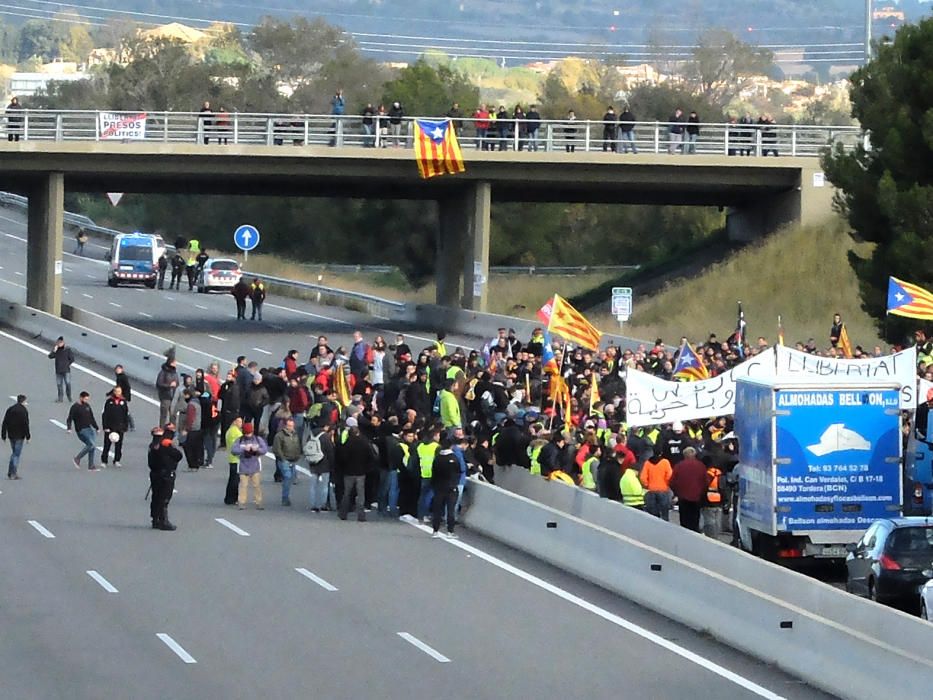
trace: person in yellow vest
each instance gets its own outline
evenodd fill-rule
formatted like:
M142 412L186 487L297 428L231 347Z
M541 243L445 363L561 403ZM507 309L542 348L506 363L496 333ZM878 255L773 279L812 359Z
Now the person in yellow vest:
M434 344L434 348L438 351L438 356L442 358L448 355L446 347L444 341L446 337L446 333L440 330L437 334L437 339Z
M193 291L196 282L197 272L197 256L199 251L199 247L193 247L192 244L197 245L197 241L192 241L189 245L188 254L186 260L186 275L188 282L188 290Z
M433 499L433 493L431 482L433 462L439 447L440 429L435 427L426 428L421 442L416 446L415 451L419 465L421 482L417 513L418 519L424 522L428 522L428 518L430 513Z
M703 535L716 539L721 534L722 524L722 496L720 488L720 481L722 477L722 471L715 466L709 465L707 469L707 488L701 512Z
M262 309L266 296L266 290L263 282L259 278L255 278L250 286L251 314L251 320L255 320L262 321Z
M620 488L623 504L641 510L645 510L645 492L639 477L639 473L634 462L627 464L624 470L620 482Z
M229 473L225 496L224 503L228 505L235 505L237 501L239 481L238 469L239 465L239 457L232 452L232 447L243 434L242 428L243 422L242 417L237 416L233 421L224 436L224 443L228 455Z
M445 429L461 428L462 426L460 407L456 394L457 388L457 383L453 380L446 380L443 389L439 392L440 412L440 419Z
M592 447L588 457L583 463L582 468L582 477L581 486L587 490L596 491L596 483L597 471L602 455L602 448L599 444Z
M420 492L420 467L416 450L416 433L411 427L407 427L402 430L400 446L404 456L404 464L398 469L398 485L399 489L398 504L399 515L417 516L418 504Z
M548 440L536 435L529 444L527 448L527 453L530 460L530 474L540 476L542 472L540 460L541 451L548 442Z

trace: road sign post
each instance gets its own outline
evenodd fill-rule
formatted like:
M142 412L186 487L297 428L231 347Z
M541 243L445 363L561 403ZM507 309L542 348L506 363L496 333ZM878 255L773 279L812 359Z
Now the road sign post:
M632 313L633 303L633 295L632 288L628 287L613 287L612 292L611 305L612 313L618 320L621 329L625 322L627 322Z
M237 247L244 252L244 262L248 260L248 252L255 249L258 245L260 241L260 234L257 228L251 225L241 225L234 231L234 242Z

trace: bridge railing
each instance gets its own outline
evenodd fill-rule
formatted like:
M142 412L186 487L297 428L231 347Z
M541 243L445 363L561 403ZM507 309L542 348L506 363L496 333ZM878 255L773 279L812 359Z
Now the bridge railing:
M169 112L102 112L92 111L8 110L4 116L4 130L10 140L41 141L134 141L214 145L371 147L376 148L410 148L413 144L415 117L396 119L386 116L283 114ZM607 151L681 155L703 154L769 156L773 155L818 156L827 145L840 143L848 150L860 145L869 146L867 136L857 127L770 124L637 122L626 124L596 120L549 120L457 118L454 122L462 149L491 152L523 150L567 153Z

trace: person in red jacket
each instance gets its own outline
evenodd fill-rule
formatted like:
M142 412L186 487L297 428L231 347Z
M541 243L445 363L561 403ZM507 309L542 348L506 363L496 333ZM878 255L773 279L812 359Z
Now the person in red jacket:
M686 447L683 452L684 458L674 468L670 483L671 489L678 499L680 522L681 526L696 532L700 532L700 516L702 503L706 493L708 481L706 466L696 457L697 453L696 449L692 447Z

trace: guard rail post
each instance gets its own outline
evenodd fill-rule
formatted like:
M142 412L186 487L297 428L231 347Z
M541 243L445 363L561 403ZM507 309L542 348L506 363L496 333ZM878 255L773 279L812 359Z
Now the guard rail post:
M796 127L792 127L791 134L791 155L796 157L797 153L797 131Z
M62 121L63 117L62 114L57 114L55 118L55 141L59 142L63 140L63 128Z
M660 151L660 126L659 122L654 122L654 153L659 155Z
M590 120L586 120L585 124L584 143L584 151L588 153L590 150Z

